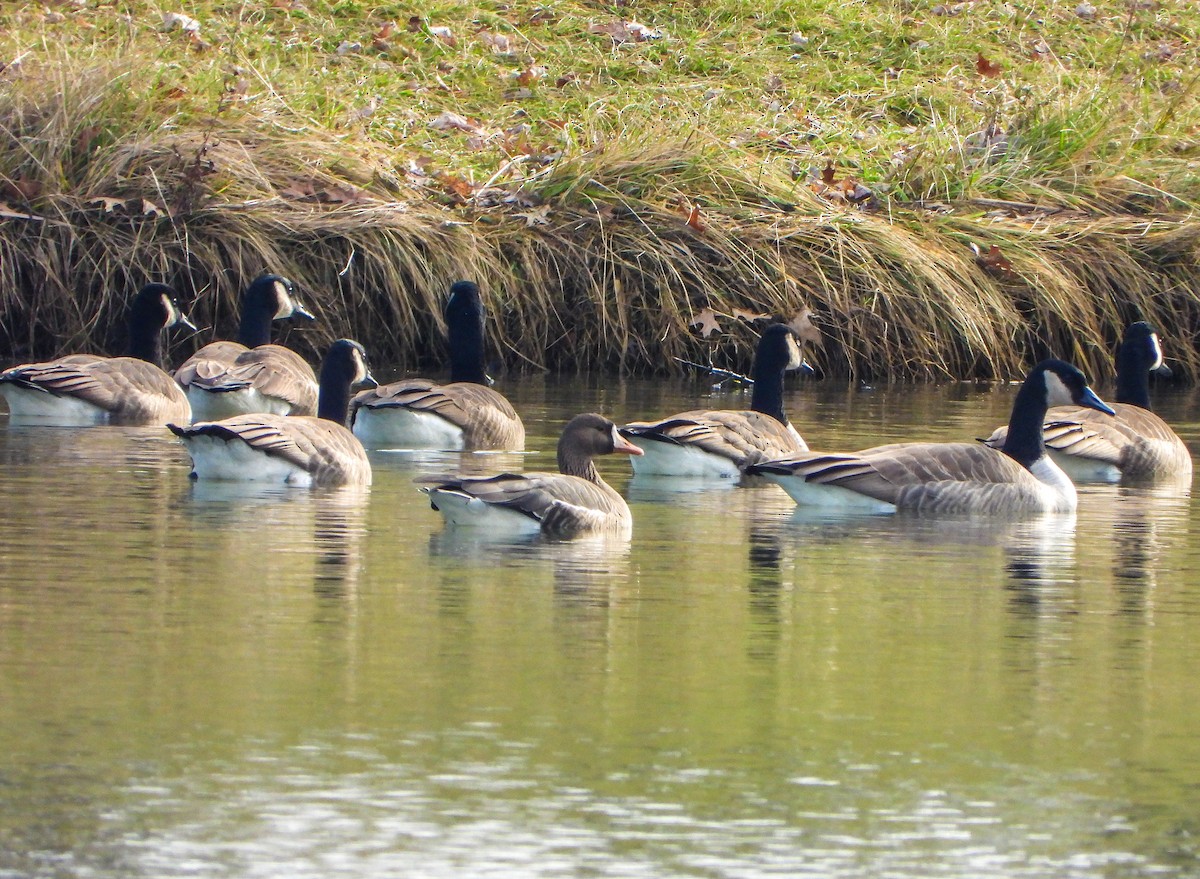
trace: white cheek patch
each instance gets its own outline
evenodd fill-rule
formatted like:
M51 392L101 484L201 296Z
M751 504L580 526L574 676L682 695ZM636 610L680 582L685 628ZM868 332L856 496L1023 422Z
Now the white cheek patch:
M1154 359L1149 371L1158 370L1163 364L1163 354L1159 338L1157 333L1153 333L1150 338Z
M360 352L356 350L354 354L356 367L356 376L354 384L361 384L366 378L369 371Z
M162 299L167 316L165 326L169 327L179 322L180 314L178 310L171 301L170 298L164 295Z
M1051 407L1071 405L1074 403L1074 396L1058 374L1052 371L1046 371L1044 375L1047 405Z
M285 285L279 281L275 281L274 286L276 291L279 307L274 318L278 320L288 318L293 314L295 307L289 295Z
M803 355L794 337L788 336L787 341L789 355L788 366L788 370L795 370L800 368L803 364Z

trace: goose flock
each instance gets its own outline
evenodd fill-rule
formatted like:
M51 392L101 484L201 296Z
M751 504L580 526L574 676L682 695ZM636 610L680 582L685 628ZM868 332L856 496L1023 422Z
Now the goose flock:
M1150 410L1149 375L1167 371L1158 337L1146 322L1129 326L1116 353L1117 395L1115 406L1103 403L1072 364L1049 358L1031 369L1016 395L1009 423L979 442L904 442L849 452L811 451L782 408L785 373L806 368L797 331L780 322L764 330L754 355L752 404L748 410L696 410L619 425L597 413L580 414L566 423L557 447L558 472L499 473L483 476L448 473L419 476L417 483L448 524L565 537L594 532L630 533L633 521L626 500L600 477L594 459L609 454L629 454L636 475L730 479L759 476L777 484L801 506L834 511L936 515L1001 515L1073 511L1078 503L1075 482L1189 479L1192 457L1172 428ZM484 367L485 310L478 286L469 280L453 283L445 308L452 380L445 384L417 377L381 386L372 378L364 346L348 338L335 341L325 353L318 376L298 354L270 340L276 320L312 320L288 278L266 273L244 289L238 341L213 341L170 374L163 370L164 331L181 326L195 331L170 287L148 283L129 305L127 357L74 354L51 361L16 366L0 373L0 389L12 416L73 424L163 424L182 441L191 457L194 478L321 486L371 484L370 447L476 451L524 451L525 427L515 408L491 386Z

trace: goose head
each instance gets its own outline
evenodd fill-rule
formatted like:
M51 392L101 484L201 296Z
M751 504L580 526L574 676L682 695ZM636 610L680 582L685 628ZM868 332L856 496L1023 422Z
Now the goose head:
M565 427L558 443L557 452L558 465L561 473L592 479L596 478L592 461L595 457L616 453L638 456L644 454L643 450L620 435L617 426L604 416L594 413L586 413L573 417Z
M315 320L314 316L298 299L293 282L279 275L269 273L258 276L243 292L241 305L242 313L239 340L250 348L270 342L270 326L273 321L286 319Z
M788 371L802 370L809 373L813 372L812 367L805 362L801 348L799 335L794 329L783 323L769 325L760 338L755 355L755 380L762 376L778 374Z
M347 416L351 389L355 387L377 387L378 383L371 374L365 349L359 342L349 339L340 339L331 344L322 362L319 380L318 416L344 424Z
M153 283L143 286L131 302L128 315L129 341L129 355L160 365L162 358L161 334L164 330L176 327L183 327L194 332L196 328L180 306L176 292L168 285Z
M1075 405L1093 409L1111 415L1115 414L1114 410L1102 401L1089 386L1085 376L1079 369L1064 361L1054 359L1045 361L1038 365L1026 380L1026 385L1033 379L1036 388L1036 380L1040 376L1043 390L1044 402L1046 407Z
M136 295L130 307L130 324L135 323L160 330L182 327L196 332L196 327L179 305L178 297L174 289L164 284L152 283L142 287Z
M1115 411L1102 401L1089 386L1083 373L1072 365L1056 358L1041 362L1030 371L1017 394L1013 407L1003 448L1004 453L1028 468L1044 456L1043 421L1049 408L1055 406L1081 406L1112 415Z

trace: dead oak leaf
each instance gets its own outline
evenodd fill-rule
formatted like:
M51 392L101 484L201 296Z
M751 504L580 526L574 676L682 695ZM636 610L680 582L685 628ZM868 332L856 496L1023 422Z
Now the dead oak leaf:
M734 308L730 314L734 319L753 324L756 320L770 320L772 315L765 313L758 313L750 311L746 309Z
M429 122L430 127L439 130L458 130L478 134L482 132L480 126L461 115L450 111L445 111Z
M812 310L805 308L798 312L787 322L787 326L794 330L802 340L820 347L823 343L820 331L811 320Z
M549 216L551 208L550 205L542 205L542 206L515 213L516 217L523 218L527 227L546 225L550 223Z
M706 225L702 218L699 204L692 204L688 213L686 225L697 232L702 232L706 229Z
M978 246L972 243L971 248L976 253L976 263L988 273L1001 278L1014 278L1017 274L1014 265L1001 251L998 245L992 244L985 254Z
M719 333L721 328L714 311L710 308L706 308L697 314L693 320L689 322L688 327L698 327L701 338L706 338L713 333Z

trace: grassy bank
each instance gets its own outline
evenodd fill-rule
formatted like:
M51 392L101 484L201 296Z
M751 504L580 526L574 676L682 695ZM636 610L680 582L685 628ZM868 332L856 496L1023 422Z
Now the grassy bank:
M295 277L324 320L293 343L313 351L337 334L361 337L379 363L416 366L440 355L435 312L450 280L478 278L490 300L497 353L511 368L668 370L675 356L745 365L754 333L744 315L809 313L823 340L810 354L830 374L1016 376L1032 358L1059 352L1102 376L1123 323L1140 316L1161 324L1169 351L1191 378L1200 373L1200 225L1192 217L1200 192L1199 10L1187 0L1077 3L934 2L417 4L300 3L75 3L0 10L0 338L3 361L117 343L121 298L147 278L175 283L201 323L231 335L238 286L265 267ZM691 324L714 311L718 333Z

